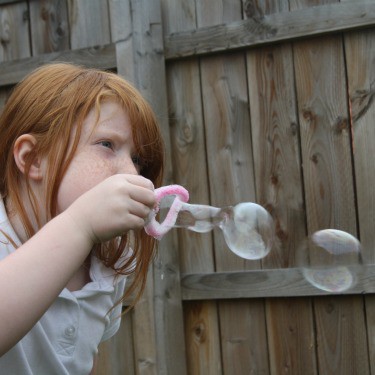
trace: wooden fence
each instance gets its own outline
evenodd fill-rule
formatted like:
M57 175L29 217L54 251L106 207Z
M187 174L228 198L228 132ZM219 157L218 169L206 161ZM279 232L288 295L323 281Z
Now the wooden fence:
M10 88L32 69L48 61L71 61L118 72L134 83L152 104L160 120L168 151L165 183L178 183L189 189L191 202L221 207L252 200L270 211L275 223L276 239L269 256L257 261L244 260L229 252L219 228L206 235L181 229L174 230L161 241L158 255L150 271L146 292L137 307L125 316L119 333L100 348L99 374L306 374L375 374L375 235L375 166L372 155L375 145L375 106L373 101L375 89L375 0L48 0L0 1L0 104L4 101ZM325 292L312 286L305 280L301 267L314 258L303 245L313 232L327 228L341 229L360 239L362 246L361 261L357 262L355 286L339 294Z

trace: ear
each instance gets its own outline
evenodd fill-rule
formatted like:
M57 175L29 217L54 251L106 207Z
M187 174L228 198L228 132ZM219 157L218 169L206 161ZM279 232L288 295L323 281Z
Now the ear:
M17 138L14 146L13 153L16 164L22 174L26 174L26 168L27 162L29 162L32 157L32 162L28 174L29 178L35 181L40 181L43 176L41 165L41 161L39 157L35 153L34 149L37 142L34 136L28 134L24 134Z

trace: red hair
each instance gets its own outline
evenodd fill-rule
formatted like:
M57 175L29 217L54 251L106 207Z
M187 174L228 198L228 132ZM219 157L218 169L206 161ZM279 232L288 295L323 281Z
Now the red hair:
M37 140L33 154L47 157L48 162L46 202L46 216L49 221L57 215L57 195L60 183L75 153L84 120L93 108L99 111L101 103L106 100L114 100L122 106L129 116L135 148L144 165L140 174L152 181L157 188L161 185L164 161L164 147L159 126L151 107L136 89L124 79L114 73L91 69L65 63L57 63L43 66L30 74L15 87L4 108L0 118L0 193L4 199L10 199L13 208L20 217L28 237L34 235L35 231L21 201L19 184L20 172L13 157L13 149L16 139L23 134L32 134ZM133 280L123 299L135 294L134 305L144 290L148 268L155 252L155 240L141 230L134 233L133 253L125 263L118 267L116 264L123 254L129 239L127 235L96 247L96 256L119 274L134 274ZM25 173L28 190L35 215L40 228L37 203L27 181L28 171L32 162L30 157ZM73 145L69 144L73 128L77 130Z

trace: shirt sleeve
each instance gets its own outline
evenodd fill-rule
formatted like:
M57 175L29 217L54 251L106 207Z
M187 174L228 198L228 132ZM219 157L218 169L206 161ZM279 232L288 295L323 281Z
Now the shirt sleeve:
M113 295L113 303L117 305L113 308L108 315L108 320L101 342L105 341L109 339L116 334L119 329L121 323L122 303L117 303L122 297L124 293L126 278L122 278L116 285Z

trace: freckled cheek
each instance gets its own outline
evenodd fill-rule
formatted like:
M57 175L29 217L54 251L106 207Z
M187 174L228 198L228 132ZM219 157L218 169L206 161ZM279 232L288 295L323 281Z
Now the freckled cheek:
M60 185L58 195L58 211L62 212L79 197L83 194L103 181L107 178L116 173L114 168L109 164L104 161L97 161L93 160L89 163L75 163L69 167Z

